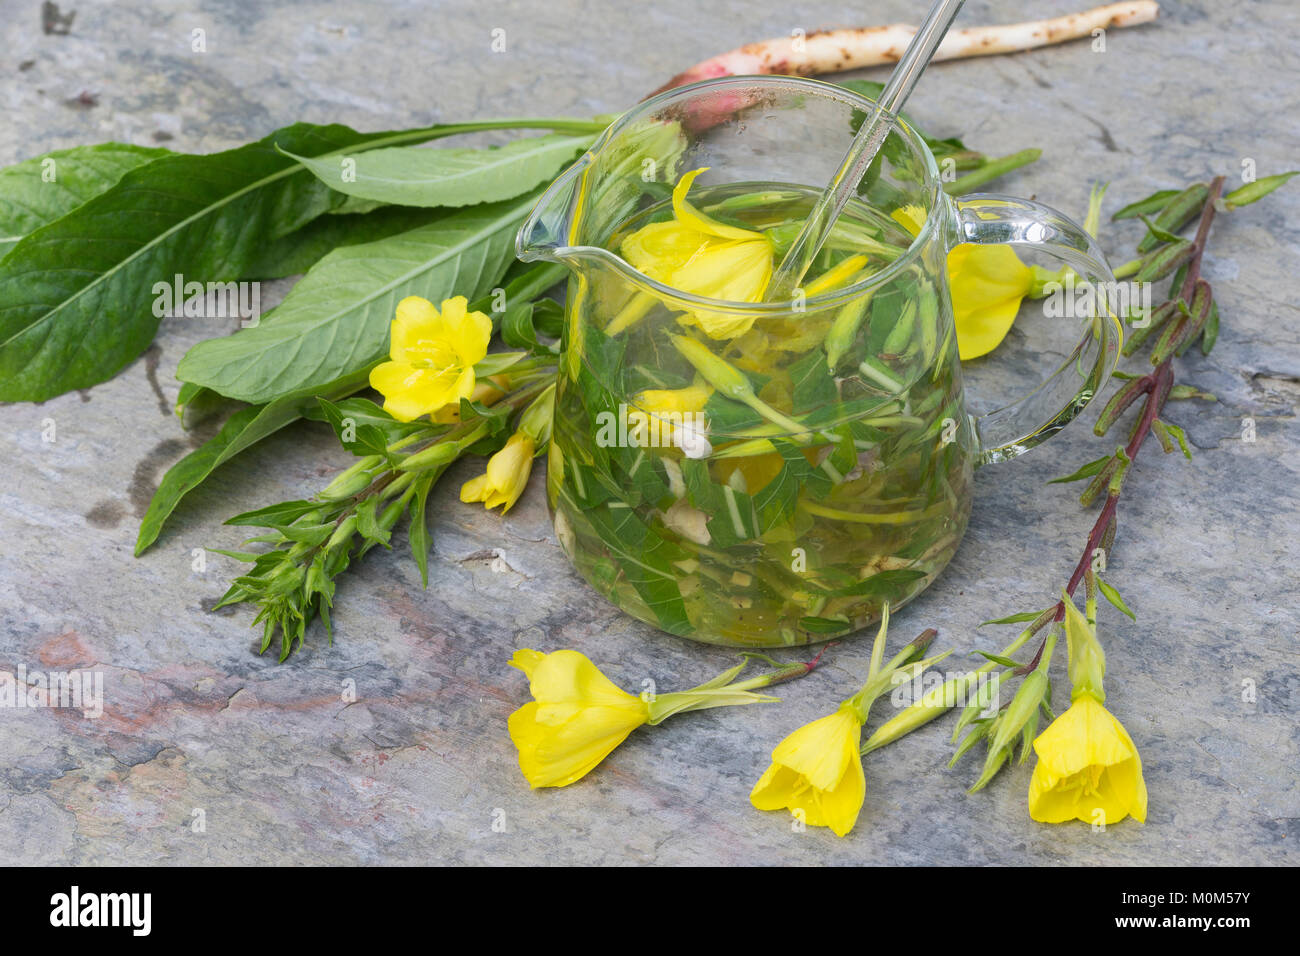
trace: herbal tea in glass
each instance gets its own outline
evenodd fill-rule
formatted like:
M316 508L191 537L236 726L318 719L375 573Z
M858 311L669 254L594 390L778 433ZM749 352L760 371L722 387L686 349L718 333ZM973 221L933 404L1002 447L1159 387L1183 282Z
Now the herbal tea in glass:
M806 80L734 78L665 93L626 115L547 192L519 235L521 257L554 259L571 266L547 483L558 539L583 578L620 608L670 633L712 643L768 648L823 640L860 630L925 589L955 553L968 522L975 465L1012 457L1062 427L1087 403L1113 364L1116 344L1106 323L1093 322L1068 362L1023 401L976 420L966 412L945 264L955 241L1029 244L1092 276L1108 272L1077 227L1043 207L995 196L954 203L942 191L932 155L904 122L893 133L791 301L764 302L768 282L864 114L864 101L847 91Z

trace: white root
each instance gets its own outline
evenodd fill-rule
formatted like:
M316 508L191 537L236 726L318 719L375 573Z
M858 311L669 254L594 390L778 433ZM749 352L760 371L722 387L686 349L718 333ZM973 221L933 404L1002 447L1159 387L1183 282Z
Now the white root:
M886 26L828 30L752 43L704 61L674 77L661 91L718 76L764 74L811 76L892 63L899 59L917 28L906 23ZM1015 24L958 29L949 33L934 56L936 61L1023 51L1092 36L1094 31L1145 24L1158 18L1159 6L1155 0L1128 0L1069 15Z

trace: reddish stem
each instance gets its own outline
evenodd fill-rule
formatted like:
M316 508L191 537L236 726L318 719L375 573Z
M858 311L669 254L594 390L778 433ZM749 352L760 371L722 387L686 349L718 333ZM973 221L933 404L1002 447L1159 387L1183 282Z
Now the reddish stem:
M1141 415L1124 453L1133 462L1160 415L1173 385L1172 354L1150 373L1153 384L1146 394ZM1200 276L1201 263L1211 225L1216 211L1215 204L1221 193L1224 180L1222 176L1214 178L1201 215L1194 241L1194 253L1189 261L1185 278L1178 295L1186 301L1191 295ZM1116 518L1120 493L1116 491L1109 493L1090 532L1084 549L1065 590L1072 598L1091 565L1094 551L1103 539L1112 521ZM1053 622L1064 620L1065 605L1062 599L1056 603Z

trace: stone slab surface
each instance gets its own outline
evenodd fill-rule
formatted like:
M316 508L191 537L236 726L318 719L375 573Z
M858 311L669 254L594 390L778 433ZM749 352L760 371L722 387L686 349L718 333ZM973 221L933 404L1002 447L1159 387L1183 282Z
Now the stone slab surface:
M247 608L207 612L236 566L218 555L197 570L194 549L237 545L225 516L313 491L347 457L319 426L301 425L243 456L191 497L151 553L132 559L137 521L163 471L207 435L184 433L173 416L176 363L194 341L230 330L202 320L167 321L151 351L111 382L41 404L0 407L0 670L90 668L105 674L105 714L95 721L65 710L0 711L0 861L34 863L649 863L1154 864L1300 863L1297 613L1300 351L1296 282L1300 188L1218 223L1207 268L1224 315L1220 344L1208 359L1193 351L1177 366L1180 378L1219 395L1219 404L1179 403L1168 412L1195 445L1195 461L1144 452L1125 500L1109 572L1139 616L1136 623L1104 608L1101 623L1110 661L1109 702L1140 746L1151 796L1147 825L1040 827L1025 812L1029 766L1014 767L981 795L965 796L975 766L949 771L946 721L868 759L866 808L852 836L793 832L788 816L755 812L746 797L775 742L852 692L866 670L867 642L839 645L823 671L784 690L784 704L687 716L634 736L582 784L559 791L529 792L518 772L504 720L527 697L524 678L504 665L516 647L582 649L624 686L689 687L728 665L734 655L661 635L610 608L571 572L553 540L539 481L504 520L454 500L465 466L438 490L430 589L422 591L405 547L368 557L340 587L333 647L320 632L285 666L257 656ZM585 115L622 110L684 66L747 41L825 26L863 24L862 3L757 3L435 2L68 1L76 16L66 36L43 33L37 0L1 0L0 162L106 138L200 152L230 147L298 119L376 129L497 115ZM1289 0L1241 4L1170 0L1158 25L1110 34L1104 54L1087 44L934 67L909 108L929 128L995 154L1038 144L1044 160L998 185L1081 215L1090 179L1111 180L1118 201L1255 162L1261 174L1297 166L1300 8ZM1081 424L1019 462L980 471L971 530L949 571L895 621L899 638L932 626L963 652L1009 640L980 620L1049 603L1072 567L1091 520L1066 486L1044 484L1105 450ZM1018 21L1030 5L1010 0L971 0L961 22ZM876 23L916 20L921 2L877 0L868 16ZM1118 262L1137 239L1133 227L1103 237ZM1082 4L1052 0L1033 8L1063 13ZM1034 348L1029 322L1008 348ZM191 52L193 30L205 30L207 52ZM505 30L506 52L492 53L493 29ZM1245 418L1255 421L1255 442L1242 441ZM357 702L343 701L344 681L355 681Z

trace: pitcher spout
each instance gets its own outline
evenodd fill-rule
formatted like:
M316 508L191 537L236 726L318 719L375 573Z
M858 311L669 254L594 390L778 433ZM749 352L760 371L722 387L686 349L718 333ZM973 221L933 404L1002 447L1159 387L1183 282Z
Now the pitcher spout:
M516 238L516 255L522 261L565 261L570 258L565 251L578 244L578 226L583 182L592 159L589 151L581 157L552 183L539 199L536 205L521 227Z

